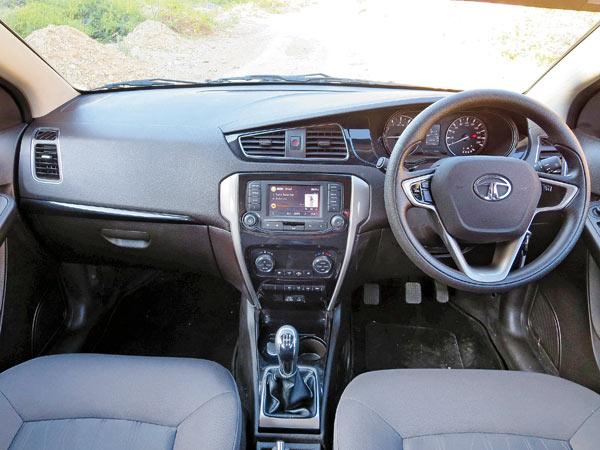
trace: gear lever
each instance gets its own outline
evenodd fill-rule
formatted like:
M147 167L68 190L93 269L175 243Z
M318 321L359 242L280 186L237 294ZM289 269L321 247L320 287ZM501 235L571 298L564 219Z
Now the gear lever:
M297 330L292 325L284 325L278 329L275 339L275 348L279 363L279 375L283 378L287 379L296 375L299 349L299 339Z

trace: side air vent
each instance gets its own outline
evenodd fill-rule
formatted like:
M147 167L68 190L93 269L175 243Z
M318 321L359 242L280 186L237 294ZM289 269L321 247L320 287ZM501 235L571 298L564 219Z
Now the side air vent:
M315 126L306 128L306 158L344 159L348 157L348 151L342 130L339 125L325 125L323 126Z
M559 174L566 171L566 162L561 154L547 137L544 136L539 138L539 142L538 161L545 159L550 157L557 156L561 159L561 169L557 169L554 173Z
M49 129L39 129L35 131L34 139L37 140L52 141L56 140L58 136L58 132L57 130Z
M242 149L246 155L253 157L265 157L270 158L285 157L285 138L286 134L285 130L279 130L277 131L273 131L257 133L240 137L239 142Z
M34 138L32 144L32 167L35 180L45 182L58 183L62 180L61 175L58 134L58 130L52 129L39 129L34 132Z

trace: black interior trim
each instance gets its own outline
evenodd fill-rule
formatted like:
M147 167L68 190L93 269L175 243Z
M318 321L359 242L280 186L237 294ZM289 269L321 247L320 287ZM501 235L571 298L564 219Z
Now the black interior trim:
M9 230L16 216L17 209L15 200L11 197L7 195L0 194L0 243L4 241Z
M600 77L591 84L578 93L575 97L571 105L567 114L566 122L569 127L573 129L577 128L577 124L580 115L583 109L589 100L596 94L600 91Z

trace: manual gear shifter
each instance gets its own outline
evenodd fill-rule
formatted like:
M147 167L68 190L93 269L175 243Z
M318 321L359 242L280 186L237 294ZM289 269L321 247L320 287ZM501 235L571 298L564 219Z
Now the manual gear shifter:
M299 340L297 329L290 325L284 325L277 331L275 339L275 348L279 363L279 375L283 378L290 378L295 376L298 366Z
M283 325L277 332L275 338L275 352L278 358L279 366L268 368L265 378L265 401L263 406L265 414L273 416L288 417L314 417L318 408L315 395L318 385L314 369L303 367L298 367L299 343L299 335L295 328L289 325Z

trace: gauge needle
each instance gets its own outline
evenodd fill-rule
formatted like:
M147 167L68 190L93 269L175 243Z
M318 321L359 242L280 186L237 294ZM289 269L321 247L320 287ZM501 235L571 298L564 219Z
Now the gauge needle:
M465 136L457 141L454 142L447 145L454 145L470 138L470 136L469 135L465 135Z

